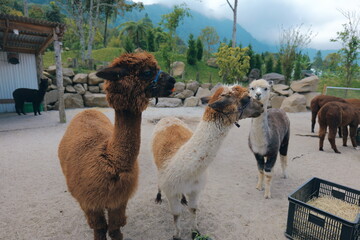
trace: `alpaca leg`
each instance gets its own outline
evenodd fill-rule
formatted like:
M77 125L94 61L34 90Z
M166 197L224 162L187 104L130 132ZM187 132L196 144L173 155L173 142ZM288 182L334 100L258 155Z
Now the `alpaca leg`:
M345 127L338 128L340 129L338 130L342 129L342 133L343 131L342 136L343 142L343 146L347 146L348 131L348 129L346 125Z
M262 191L263 189L264 173L264 157L258 154L255 154L255 157L257 161L258 173L258 181L256 187L259 191Z
M198 232L197 216L198 200L199 196L199 192L197 191L192 191L188 196L188 204L189 210L192 216L192 229L190 230Z
M270 192L272 177L272 171L269 172L265 171L265 191L264 196L266 199L270 199L271 197L271 192Z
M180 202L181 194L180 196L174 195L176 196L167 197L169 203L169 207L171 212L172 213L174 222L175 230L173 238L175 240L180 240L181 229L180 224L181 202L180 204Z
M335 142L336 135L337 129L337 127L333 128L334 127L329 127L328 139L331 145L331 146L335 153L340 153L337 148Z
M319 150L322 151L323 151L323 146L326 133L326 130L327 126L320 126L319 135Z
M34 115L36 116L38 111L38 104L36 102L32 102Z
M87 220L90 227L91 228L94 230L94 240L106 240L107 225L103 210L95 210L97 211L91 210L84 210L86 215Z
M319 109L315 110L316 109L312 110L312 114L311 125L311 132L314 133L314 129L316 121L316 118L318 110Z
M352 144L352 145L356 150L357 148L356 136L357 132L357 125L350 125L350 137Z
M18 115L21 115L21 104L17 101L15 101L15 108Z
M116 209L108 209L108 225L109 236L110 236L112 240L122 240L123 238L123 236L120 230L120 227L122 227L126 225L126 216L125 214L126 210L127 202Z
M271 198L271 194L270 190L271 186L273 172L273 168L275 164L277 156L277 154L273 154L268 156L266 161L264 170L265 170L264 174L265 178L265 190L264 197L267 199Z
M284 179L288 178L287 172L286 170L288 162L287 160L287 156L284 156L280 154L281 168L282 168L283 178L286 178Z
M24 103L26 102L21 102L19 106L20 108L21 113L25 115L26 115L26 114L24 110Z

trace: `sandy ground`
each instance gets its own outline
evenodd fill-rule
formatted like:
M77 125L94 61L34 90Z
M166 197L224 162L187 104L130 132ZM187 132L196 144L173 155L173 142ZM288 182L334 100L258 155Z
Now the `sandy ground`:
M272 188L272 199L267 200L263 198L263 192L256 191L257 171L256 162L248 146L248 137L251 120L247 119L239 122L241 127L232 129L220 149L214 162L210 165L208 182L200 198L198 218L200 231L216 240L261 239L286 239L284 233L286 226L288 206L288 195L309 179L314 176L356 189L360 189L360 151L349 147L343 147L338 137L336 141L341 154L335 154L326 139L323 152L318 152L318 138L298 135L299 134L310 134L310 112L288 114L291 122L291 133L289 151L288 179L281 179L280 163L276 164ZM82 211L73 197L68 193L57 155L57 146L68 124L58 124L58 112L51 111L35 117L31 114L20 116L12 114L0 114L0 239L15 240L25 239L50 240L92 239L92 231L88 226ZM172 217L168 209L166 200L162 205L157 205L153 202L157 192L157 179L149 144L155 121L164 116L179 116L187 122L191 128L195 128L204 110L202 107L192 108L160 109L150 108L143 113L141 152L139 157L140 171L138 191L130 201L127 208L128 222L122 229L126 240L166 240L171 238L173 231ZM190 215L185 209L181 218L183 229L182 239L190 239ZM81 109L66 111L68 122ZM101 109L112 121L114 117L113 109Z

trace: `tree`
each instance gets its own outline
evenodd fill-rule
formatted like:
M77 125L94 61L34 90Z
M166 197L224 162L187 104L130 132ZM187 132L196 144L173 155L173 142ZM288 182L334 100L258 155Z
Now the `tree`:
M273 72L274 63L273 56L272 54L269 54L267 58L265 63L266 67L265 70L266 68L266 73L270 73Z
M104 35L103 44L105 48L107 46L108 24L110 18L115 19L119 15L117 14L123 15L125 11L126 12L136 9L142 10L144 8L142 3L141 2L137 3L132 3L126 2L122 0L105 0L101 1L103 2L102 6L100 10L102 14L105 19L104 24Z
M316 74L319 70L320 72L323 68L323 61L320 49L319 51L317 51L315 58L314 56L314 60L312 64L312 66L315 68Z
M285 77L285 84L288 85L290 84L291 76L294 68L294 64L296 59L296 55L301 49L306 47L310 43L312 38L315 36L310 28L304 33L302 33L301 28L302 28L302 24L295 27L291 27L288 29L282 29L282 32L280 34L280 52L282 67L282 71Z
M214 50L214 46L219 43L219 37L214 27L207 26L207 27L201 30L200 38L204 43L206 49L205 53L205 57L208 59L210 56L211 52L215 51Z
M41 6L37 5L32 5L29 10L28 12L28 16L31 18L37 19L44 20L46 19L45 15L45 11L44 10Z
M65 18L63 14L61 14L60 9L60 7L53 1L51 1L50 4L50 8L47 9L45 13L46 19L49 21L53 22L57 22L64 23L64 18Z
M250 43L248 46L247 56L248 55L250 59L249 62L250 65L248 74L249 74L251 70L255 68L255 56L254 58L255 53L252 48L252 46Z
M337 38L330 40L334 42L339 42L342 44L342 48L338 51L341 56L342 67L345 73L345 86L348 87L350 86L355 75L355 74L360 72L359 65L358 67L357 61L359 57L360 43L360 30L359 32L360 15L355 12L348 12L340 11L346 18L348 22L343 25L343 31L337 32Z
M222 44L219 49L219 52L216 53L217 60L216 61L220 69L219 74L222 78L224 83L231 83L241 81L248 71L249 67L249 56L246 55L248 48L239 49L239 47L233 48L225 44Z
M121 29L120 34L121 36L125 34L126 33L134 42L137 48L141 47L141 41L143 41L146 39L146 35L148 31L151 27L151 25L147 22L142 19L136 22L132 21L125 22L119 26L122 27L122 31Z
M162 15L160 25L164 26L169 32L171 43L173 51L176 51L176 45L175 41L176 31L181 22L182 24L185 17L191 17L190 10L184 2L183 4L174 6L173 11L167 14Z
M340 65L341 59L341 55L338 53L331 53L326 56L323 62L324 70L331 71L329 72L333 72L337 71Z
M276 61L274 72L280 74L282 74L282 65L280 56L277 56Z
M187 63L191 65L195 65L196 64L197 56L196 45L193 34L190 34L189 37L188 44L188 48L186 56L187 56Z
M298 58L295 63L294 74L294 79L297 80L301 79L301 69L302 71L301 64L301 59Z
M129 36L126 36L124 39L123 43L123 47L127 53L131 53L134 52L135 47L132 40Z
M155 52L155 39L154 34L152 29L149 29L147 33L147 50L150 52Z
M234 5L230 5L232 4L228 1L230 0L226 0L233 13L233 21L232 38L232 45L231 45L234 49L236 45L236 34L237 18L237 12L238 0L234 0Z
M198 61L201 61L203 56L203 45L201 40L198 36L196 44L197 58Z

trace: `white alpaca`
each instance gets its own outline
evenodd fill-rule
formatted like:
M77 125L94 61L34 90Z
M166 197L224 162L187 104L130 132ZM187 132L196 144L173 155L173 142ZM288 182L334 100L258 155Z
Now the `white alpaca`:
M261 103L253 100L248 96L247 89L239 86L232 87L220 87L210 99L209 104L206 108L202 119L194 133L179 119L172 117L164 118L156 125L153 136L152 143L152 149L155 163L158 169L159 187L159 192L156 200L161 203L161 191L164 192L168 201L170 210L174 218L175 230L174 239L180 239L180 227L179 218L181 211L181 203L188 204L189 210L192 214L192 230L197 231L196 211L197 211L199 193L204 188L206 181L206 169L213 160L223 140L231 128L239 119L259 116L263 109Z
M260 101L264 106L264 112L259 117L252 119L251 129L249 136L249 146L256 158L259 172L258 175L258 182L256 187L259 191L263 189L264 177L266 178L264 198L271 198L271 194L270 190L273 172L273 168L275 164L278 152L279 150L282 170L284 178L287 178L286 168L287 166L287 154L290 132L290 122L285 112L280 109L267 109L270 95L271 85L264 79L252 81L249 87L249 92L251 97Z

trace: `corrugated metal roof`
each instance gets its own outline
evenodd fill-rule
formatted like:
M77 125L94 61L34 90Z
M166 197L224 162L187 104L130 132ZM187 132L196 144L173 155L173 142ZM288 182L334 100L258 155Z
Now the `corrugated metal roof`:
M0 14L0 51L15 52L41 54L53 40L54 35L54 31L59 30L58 34L62 36L65 29L65 24L23 17L5 14Z

